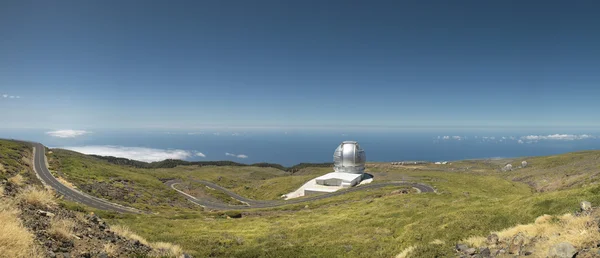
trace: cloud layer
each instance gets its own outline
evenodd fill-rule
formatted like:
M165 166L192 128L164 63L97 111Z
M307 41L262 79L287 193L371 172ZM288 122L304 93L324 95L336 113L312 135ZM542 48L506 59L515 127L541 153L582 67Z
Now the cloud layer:
M207 156L201 152L197 152L196 155L196 156L205 158Z
M20 96L15 96L6 94L2 94L1 97L3 98L16 99L20 99Z
M104 146L92 146L70 147L62 147L60 148L87 154L91 154L103 156L112 156L147 162L161 161L167 159L181 159L183 160L192 157L192 153L188 151L176 149L171 150L137 147L133 147L113 146L108 145ZM196 153L196 156L200 156L199 154L205 155L201 153Z
M45 133L53 137L64 138L73 138L79 136L80 136L91 133L91 132L86 131L82 130L58 130L54 131L50 131Z
M243 154L238 154L238 155L231 153L225 153L226 156L230 156L244 159L247 158L248 158L248 156Z
M530 135L521 137L522 140L534 141L545 140L579 140L595 138L593 136L585 134L580 135L566 134L554 134L552 135Z

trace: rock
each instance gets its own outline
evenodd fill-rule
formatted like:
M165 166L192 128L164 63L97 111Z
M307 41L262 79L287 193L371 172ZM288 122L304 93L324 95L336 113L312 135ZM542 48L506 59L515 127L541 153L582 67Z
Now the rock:
M548 257L551 258L572 258L577 252L577 251L573 245L567 242L562 242L560 243L555 245L551 247L548 253Z
M107 253L103 252L102 252L98 254L97 258L107 258L109 257Z
M479 250L479 254L483 257L489 257L491 256L491 252L489 248L485 247L481 247Z
M477 250L474 248L469 248L464 252L469 255L472 255L476 254Z
M592 206L590 202L586 201L582 201L580 204L580 207L581 211L590 211L592 208Z
M46 257L55 258L56 256L56 255L53 251L49 251L47 254L48 256Z
M456 250L460 252L464 252L468 249L469 249L467 245L461 244L457 244L456 246Z
M497 251L495 255L496 256L502 255L506 253L506 250L505 249L501 249Z
M43 216L49 217L51 218L55 216L56 215L50 212L41 210L37 210L37 213Z
M407 194L410 192L406 189L397 189L399 190L395 190L390 193L390 194L394 195L401 194Z
M523 234L522 233L518 233L511 241L508 249L509 254L519 255L523 244L524 244L525 240L525 238Z
M185 253L181 256L184 258L192 258L192 256L188 254Z
M499 241L499 238L497 234L491 234L487 237L486 242L490 245L497 245Z

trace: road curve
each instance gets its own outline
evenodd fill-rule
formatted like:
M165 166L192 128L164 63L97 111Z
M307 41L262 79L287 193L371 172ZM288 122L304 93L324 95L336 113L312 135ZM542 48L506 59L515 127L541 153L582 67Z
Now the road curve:
M249 199L239 195L229 190L211 182L199 180L191 180L194 182L199 183L211 188L219 190L231 197L248 205L230 205L223 203L212 202L205 199L197 198L186 193L176 188L177 185L183 183L179 180L171 180L164 183L184 196L190 201L208 209L217 210L233 210L259 208L269 208L292 204L314 201L328 198L345 194L352 192L380 188L388 186L407 186L415 188L422 192L435 192L435 189L431 186L419 183L401 182L391 182L373 183L354 187L334 192L297 199L293 199L284 201L275 200L271 201L262 201Z
M45 147L39 143L31 143L34 148L34 170L40 180L46 185L51 187L68 199L94 208L102 210L114 211L122 213L142 213L142 212L133 208L121 206L96 197L93 197L70 188L58 181L50 172L46 166L45 157Z

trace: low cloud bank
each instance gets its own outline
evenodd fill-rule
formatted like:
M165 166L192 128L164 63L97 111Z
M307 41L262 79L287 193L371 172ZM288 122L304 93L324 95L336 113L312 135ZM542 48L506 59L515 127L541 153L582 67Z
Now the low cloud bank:
M91 154L103 156L112 156L147 162L152 162L161 161L167 159L179 159L183 160L193 156L191 152L177 149L170 150L149 148L136 147L110 146L92 146L70 147L62 147L60 148L87 154ZM202 153L196 153L197 156L203 155Z
M80 136L91 133L91 132L86 131L82 130L73 130L70 129L66 130L58 130L46 132L46 134L47 134L53 137L64 138L72 138Z
M225 153L226 156L230 156L244 159L247 158L248 158L248 156L243 154L238 154L238 155L231 153Z
M586 134L579 135L567 134L554 134L552 135L530 135L521 137L521 139L526 140L532 141L545 140L579 140L595 138L593 136Z

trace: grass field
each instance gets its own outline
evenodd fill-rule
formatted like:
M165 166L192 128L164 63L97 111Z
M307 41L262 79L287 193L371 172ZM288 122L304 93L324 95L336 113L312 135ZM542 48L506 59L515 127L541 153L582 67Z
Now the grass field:
M411 180L431 184L439 193L396 195L389 194L396 188L389 188L353 193L315 202L258 210L244 210L242 219L230 219L221 212L202 211L198 206L193 206L163 184L164 180L176 178L186 180L191 178L212 181L250 199L274 200L300 186L308 179L329 172L330 168L307 168L293 174L273 168L243 167L210 167L182 166L166 169L141 169L115 165L102 160L63 150L55 150L49 156L53 167L69 181L80 187L87 184L106 183L121 188L124 181L135 191L145 196L133 202L116 199L119 203L160 212L152 215L127 215L103 213L112 223L126 225L150 241L169 241L181 245L186 252L198 257L392 257L411 247L415 248L411 254L417 257L454 256L453 247L458 241L474 236L481 236L520 224L532 223L535 218L544 214L558 215L577 210L579 201L586 200L600 204L600 189L596 176L600 164L597 160L600 152L580 152L548 157L528 157L529 166L509 172L500 172L500 168L509 162L518 167L522 159L500 160L459 161L448 165L397 166L381 163L368 163L368 171L375 176L375 181L398 180ZM227 197L205 191L209 196L222 200Z

